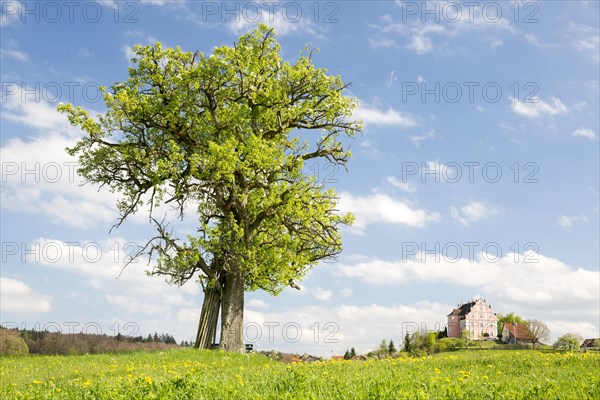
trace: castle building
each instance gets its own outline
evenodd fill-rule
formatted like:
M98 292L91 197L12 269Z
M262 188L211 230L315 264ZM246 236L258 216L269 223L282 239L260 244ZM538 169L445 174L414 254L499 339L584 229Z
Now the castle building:
M471 302L461 304L448 315L448 328L447 333L450 338L455 338L460 337L462 331L468 331L470 339L474 340L490 338L496 338L497 334L497 316L492 312L491 307L484 299L479 298Z

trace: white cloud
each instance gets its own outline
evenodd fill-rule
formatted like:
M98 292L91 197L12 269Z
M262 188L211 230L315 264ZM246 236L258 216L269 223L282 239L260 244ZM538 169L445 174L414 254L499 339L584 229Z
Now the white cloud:
M340 295L345 298L351 297L353 293L353 290L349 288L344 288L340 290Z
M52 269L69 273L76 279L83 279L82 287L89 291L94 291L102 295L108 304L112 305L122 318L137 313L160 315L167 318L181 308L189 308L201 302L201 287L193 278L189 283L179 287L167 284L162 277L148 277L146 271L151 270L154 264L148 265L145 257L128 264L129 256L135 253L138 244L121 238L108 239L97 242L91 241L67 242L45 238L40 238L27 245L27 249L31 249L31 254L26 255L25 262L35 264L35 268ZM21 261L21 254L13 255Z
M19 61L27 62L29 59L28 55L26 53L16 50L14 50L0 49L0 56L12 58Z
M503 40L500 39L490 40L490 47L492 51L496 51L494 50L498 47L503 47L504 43Z
M136 55L134 52L132 47L127 45L126 45L122 47L122 51L126 59L129 61L133 58L137 56Z
M6 313L10 312L19 313L31 313L48 312L52 308L48 297L34 292L28 285L18 280L0 276L0 307L1 313Z
M452 165L448 165L441 163L437 161L427 161L426 163L421 165L420 175L423 182L427 181L427 175L433 175L435 183L444 182L449 182L453 183L457 182L460 178L461 171L460 166Z
M392 39L386 38L377 38L375 39L369 39L369 42L373 48L390 48L397 47L397 45Z
M413 50L418 54L425 54L431 52L434 48L433 42L429 34L440 34L446 32L445 28L440 25L416 25L413 29L411 38L407 47Z
M66 153L65 148L73 146L82 133L70 125L65 115L56 111L55 106L44 100L36 102L29 96L24 95L22 88L16 88L5 103L2 118L8 121L38 130L42 135L25 140L10 132L4 132L10 137L0 149L0 157L2 161L2 208L20 212L39 214L59 224L91 229L101 223L115 222L116 214L115 206L116 196L106 191L98 192L96 188L88 185L81 188L82 180L76 174L77 160ZM74 214L71 210L78 210Z
M400 112L391 108L384 110L379 109L374 107L370 107L362 104L354 113L354 118L361 119L365 125L397 126L404 127L412 127L418 125L414 118L409 114Z
M333 294L331 290L322 289L321 287L317 287L313 290L313 294L316 299L323 301L327 301L331 299Z
M340 201L338 206L341 212L351 212L355 215L355 220L352 231L358 234L362 234L367 225L375 223L398 224L416 227L423 227L429 222L438 220L440 216L438 213L416 208L406 201L396 200L384 194L376 194L365 196L355 196L347 192L342 192L340 195Z
M117 307L119 309L131 313L158 314L162 314L165 310L164 306L160 304L149 302L145 299L141 299L135 296L105 294L105 297L108 303Z
M599 336L598 331L598 327L588 322L582 322L567 320L544 319L543 321L549 328L552 337L551 344L557 338L567 333L576 333L580 335L584 338L596 338Z
M582 127L572 132L572 136L579 137L583 137L592 140L596 139L596 135L594 131L591 129Z
M526 41L531 44L540 49L544 49L545 48L550 46L547 44L542 43L535 35L531 33L526 33L525 36Z
M393 69L390 73L388 80L386 84L391 87L392 86L397 82L397 78L398 79L394 70Z
M278 35L301 34L308 34L315 37L319 37L319 26L313 22L311 18L300 18L296 21L296 16L290 16L286 15L286 10L278 7L270 8L266 9L255 3L257 6L248 9L248 15L238 15L237 18L231 18L226 25L228 30L232 33L238 35L249 31L255 28L257 22L266 22L269 26L273 27L275 31Z
M270 305L266 302L262 300L258 299L250 299L250 300L246 302L246 307L257 309L268 309Z
M92 58L93 56L90 50L84 47L81 47L78 52L77 55L82 58Z
M537 97L533 97L529 103L517 101L511 98L512 106L512 111L523 116L531 118L537 118L543 116L552 116L567 112L568 108L563 104L559 98L552 97L552 103L547 103Z
M410 136L411 141L416 147L420 147L421 142L422 142L429 139L434 139L435 135L433 131L429 131L421 135Z
M23 14L22 6L21 2L17 1L11 1L9 2L2 2L2 13L0 16L0 27L4 27L18 22Z
M509 304L519 304L527 307L531 310L546 310L567 315L590 316L597 315L600 292L599 282L600 272L571 267L559 260L531 252L520 254L509 253L501 257L494 254L475 254L471 260L470 255L464 256L469 250L466 246L458 256L455 248L446 250L440 245L440 251L436 254L419 252L412 258L413 249L403 245L403 261L386 261L374 259L349 265L339 264L335 266L339 275L358 279L371 284L382 285L410 284L415 282L440 283L474 288L487 298L491 297ZM483 244L472 248L481 249Z
M596 62L600 62L600 30L597 28L589 26L583 24L579 25L571 22L569 26L570 40L570 46L574 46L578 50L588 54Z
M455 16L450 10L448 15L444 14L439 23L423 22L416 14L414 19L397 22L388 14L382 16L380 25L373 24L369 26L378 32L377 38L369 41L373 47L396 47L398 42L390 35L398 35L405 38L406 42L405 47L419 54L425 54L437 51L447 50L451 45L451 40L456 40L461 34L470 34L473 30L478 33L470 35L490 44L492 50L503 45L502 39L494 37L490 40L490 35L483 35L482 32L507 32L512 33L516 31L510 21L504 17L493 21L484 17L484 12L478 5L472 8L471 17L463 14ZM398 6L402 6L402 2L397 2Z
M67 117L57 112L54 105L44 100L36 102L33 94L26 89L21 87L14 87L10 86L10 94L6 94L6 100L3 105L2 119L18 123L38 129L46 131L58 131L72 135L77 135L77 130L71 128L68 122Z
M98 191L98 187L93 185L83 185L83 180L75 173L78 167L77 158L68 155L64 148L73 146L82 134L80 130L71 126L66 116L56 111L55 106L46 101L34 102L32 97L24 95L21 88L14 88L14 94L7 95L2 114L2 119L33 128L42 134L24 140L16 135L6 141L0 149L0 157L2 161L2 190L0 194L1 207L20 213L38 214L59 225L65 225L83 229L91 229L102 225L108 228L117 221L117 213L116 202L119 195L108 190ZM148 223L148 213L143 209L130 217L133 222ZM173 208L164 206L155 209L157 215L175 216ZM188 211L193 211L195 206L188 204ZM5 133L10 137L9 128L3 128ZM96 112L90 111L91 117L95 116Z
M373 304L360 306L344 304L333 307L319 306L308 306L281 311L263 312L245 311L245 323L248 328L245 336L252 339L256 350L277 349L286 352L305 352L326 357L336 354L343 354L346 349L354 347L359 354L365 353L377 347L383 335L388 339L393 339L399 346L405 333L411 333L418 329L443 329L446 314L453 308L449 305L426 301L419 301L411 304L401 304L383 305Z
M466 226L485 218L489 217L496 214L498 212L496 207L492 205L486 203L482 201L471 201L466 205L458 208L456 207L451 207L451 216L462 224Z
M296 283L297 286L301 288L299 290L292 288L286 288L287 291L293 295L306 297L316 299L320 301L327 301L333 298L333 292L330 290L322 288L318 286L314 287L310 286L300 283Z
M10 139L0 150L3 163L2 177L3 189L1 194L2 208L21 213L39 214L58 224L76 227L81 229L94 228L100 224L108 226L116 221L116 197L107 190L99 191L91 185L80 186L81 178L76 174L77 160L69 156L64 149L74 145L74 140L63 134L52 133L27 141L17 138ZM38 123L44 120L44 114L37 118ZM55 118L48 118L49 124ZM57 119L56 124L63 122Z
M393 186L399 189L407 192L412 193L416 192L416 187L412 184L407 182L403 182L392 176L388 176L386 179L388 183L389 183Z
M560 226L565 227L571 227L575 222L580 221L587 221L587 217L583 216L570 216L560 215L557 220L557 222Z

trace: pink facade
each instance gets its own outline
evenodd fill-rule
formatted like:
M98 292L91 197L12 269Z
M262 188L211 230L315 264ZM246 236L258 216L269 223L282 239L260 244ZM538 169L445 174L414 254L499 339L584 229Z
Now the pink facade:
M460 337L462 331L467 330L472 340L485 339L486 332L491 339L497 337L497 316L492 312L491 308L484 299L479 298L471 302L463 304L456 308L448 316L448 337Z

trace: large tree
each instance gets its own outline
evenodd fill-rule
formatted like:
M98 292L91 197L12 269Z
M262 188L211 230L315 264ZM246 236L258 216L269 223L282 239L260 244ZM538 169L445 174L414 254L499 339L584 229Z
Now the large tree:
M550 337L550 333L549 329L546 324L538 320L532 319L534 320L527 320L526 325L530 331L529 339L532 343L532 347L535 348L536 344L540 343L544 341L548 341Z
M502 335L503 328L505 323L516 324L525 324L525 319L517 315L513 312L507 314L503 314L497 313L497 336L500 338Z
M155 45L135 48L128 79L103 92L107 111L94 120L84 109L68 104L58 106L86 135L68 151L79 156L80 174L89 182L108 187L121 195L117 205L121 215L116 227L134 213L148 208L157 234L149 239L142 252L158 259L152 274L168 276L169 282L180 285L197 278L205 290L196 343L202 347L210 347L221 312L221 348L231 351L243 351L242 329L245 291L261 289L275 294L302 278L318 261L335 256L342 250L338 225L351 223L352 216L336 212L337 196L304 171L304 162L315 159L344 166L351 155L339 136L353 137L360 129L360 122L351 119L357 101L342 94L347 87L338 76L330 76L312 63L312 51L305 49L293 64L283 60L273 30L261 24L251 33L241 36L235 45L215 48L210 56ZM165 218L155 217L153 210L159 205L172 205L183 219L192 211L198 234L179 237Z

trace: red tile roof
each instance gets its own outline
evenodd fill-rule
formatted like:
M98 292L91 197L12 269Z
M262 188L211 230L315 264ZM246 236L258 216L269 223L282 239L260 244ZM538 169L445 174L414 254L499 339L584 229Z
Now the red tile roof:
M521 340L530 340L533 336L527 325L523 324L519 324L505 323L504 326L510 333L514 337Z

